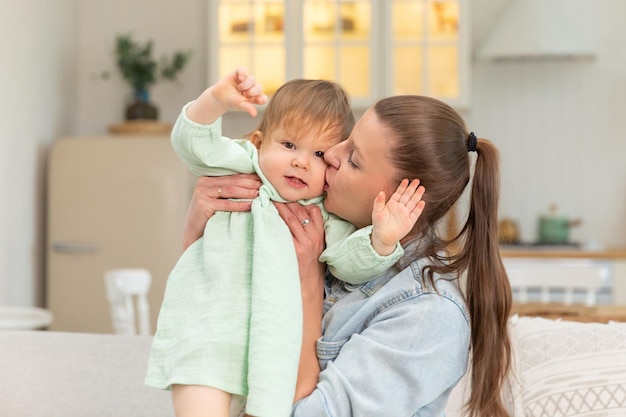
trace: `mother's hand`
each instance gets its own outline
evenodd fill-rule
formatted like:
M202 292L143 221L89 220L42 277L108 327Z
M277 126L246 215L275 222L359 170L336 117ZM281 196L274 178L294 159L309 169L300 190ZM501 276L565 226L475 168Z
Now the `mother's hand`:
M322 326L324 291L324 264L318 261L320 255L324 248L324 224L319 207L314 205L302 206L297 203L275 203L279 213L291 231L298 260L302 299L303 317L303 337L294 402L306 397L315 389L321 371L316 351L317 341L322 336Z
M228 176L210 177L202 177L198 178L188 210L184 229L183 244L184 250L203 235L206 222L218 211L249 211L251 207L251 201L235 201L229 199L252 199L257 197L261 183L259 177L253 174L237 174Z
M293 237L294 244L302 278L303 268L317 271L324 266L319 263L318 259L324 249L324 222L319 208L315 205L310 205L304 206L294 202L290 203L275 203L278 212L289 228Z

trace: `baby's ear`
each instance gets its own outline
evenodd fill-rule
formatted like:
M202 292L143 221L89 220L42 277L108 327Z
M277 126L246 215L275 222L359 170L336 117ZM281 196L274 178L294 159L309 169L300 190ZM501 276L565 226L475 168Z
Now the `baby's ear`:
M255 130L249 137L250 142L252 142L258 150L260 148L263 138L263 134L264 133L259 130Z

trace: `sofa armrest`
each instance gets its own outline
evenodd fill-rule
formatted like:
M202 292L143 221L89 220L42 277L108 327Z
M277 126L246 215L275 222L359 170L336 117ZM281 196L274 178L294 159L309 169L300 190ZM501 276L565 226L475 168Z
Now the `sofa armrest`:
M0 356L2 363L0 370L0 416L55 417L126 417L174 417L170 392L148 388L143 384L152 337L148 336L134 336L103 334L71 333L44 331L0 331Z

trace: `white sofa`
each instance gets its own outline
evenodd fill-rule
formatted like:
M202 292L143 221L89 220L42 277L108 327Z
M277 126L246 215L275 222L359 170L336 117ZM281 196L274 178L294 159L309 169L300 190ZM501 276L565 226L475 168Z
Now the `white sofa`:
M68 333L44 331L0 331L0 417L174 417L169 392L144 387L143 382L151 338L146 336L132 336ZM626 323L584 323L523 317L512 317L510 326L514 350L514 370L504 395L514 417L626 416ZM466 379L453 392L446 411L447 417L462 417L461 406L467 392Z
M151 336L135 336L104 334L69 333L46 331L0 331L0 417L170 417L174 416L169 392L145 387L143 383L151 341Z
M513 350L513 368L502 394L512 417L626 417L626 322L595 323L533 317L520 317L516 315L508 321ZM465 377L451 395L446 411L448 417L463 417L462 406L468 392L468 384Z

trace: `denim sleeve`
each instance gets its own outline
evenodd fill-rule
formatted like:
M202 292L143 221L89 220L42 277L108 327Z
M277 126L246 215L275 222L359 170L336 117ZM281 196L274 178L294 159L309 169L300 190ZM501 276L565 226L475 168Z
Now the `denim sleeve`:
M312 394L296 403L292 412L293 417L407 416L435 416L442 415L449 393L466 371L469 350L470 328L464 315L456 304L444 296L431 293L423 293L415 297L407 299L377 314L362 332L353 334L348 340L326 344L322 341L318 342L318 352L333 357L332 350L336 349L336 357L330 361L320 375L319 383Z

